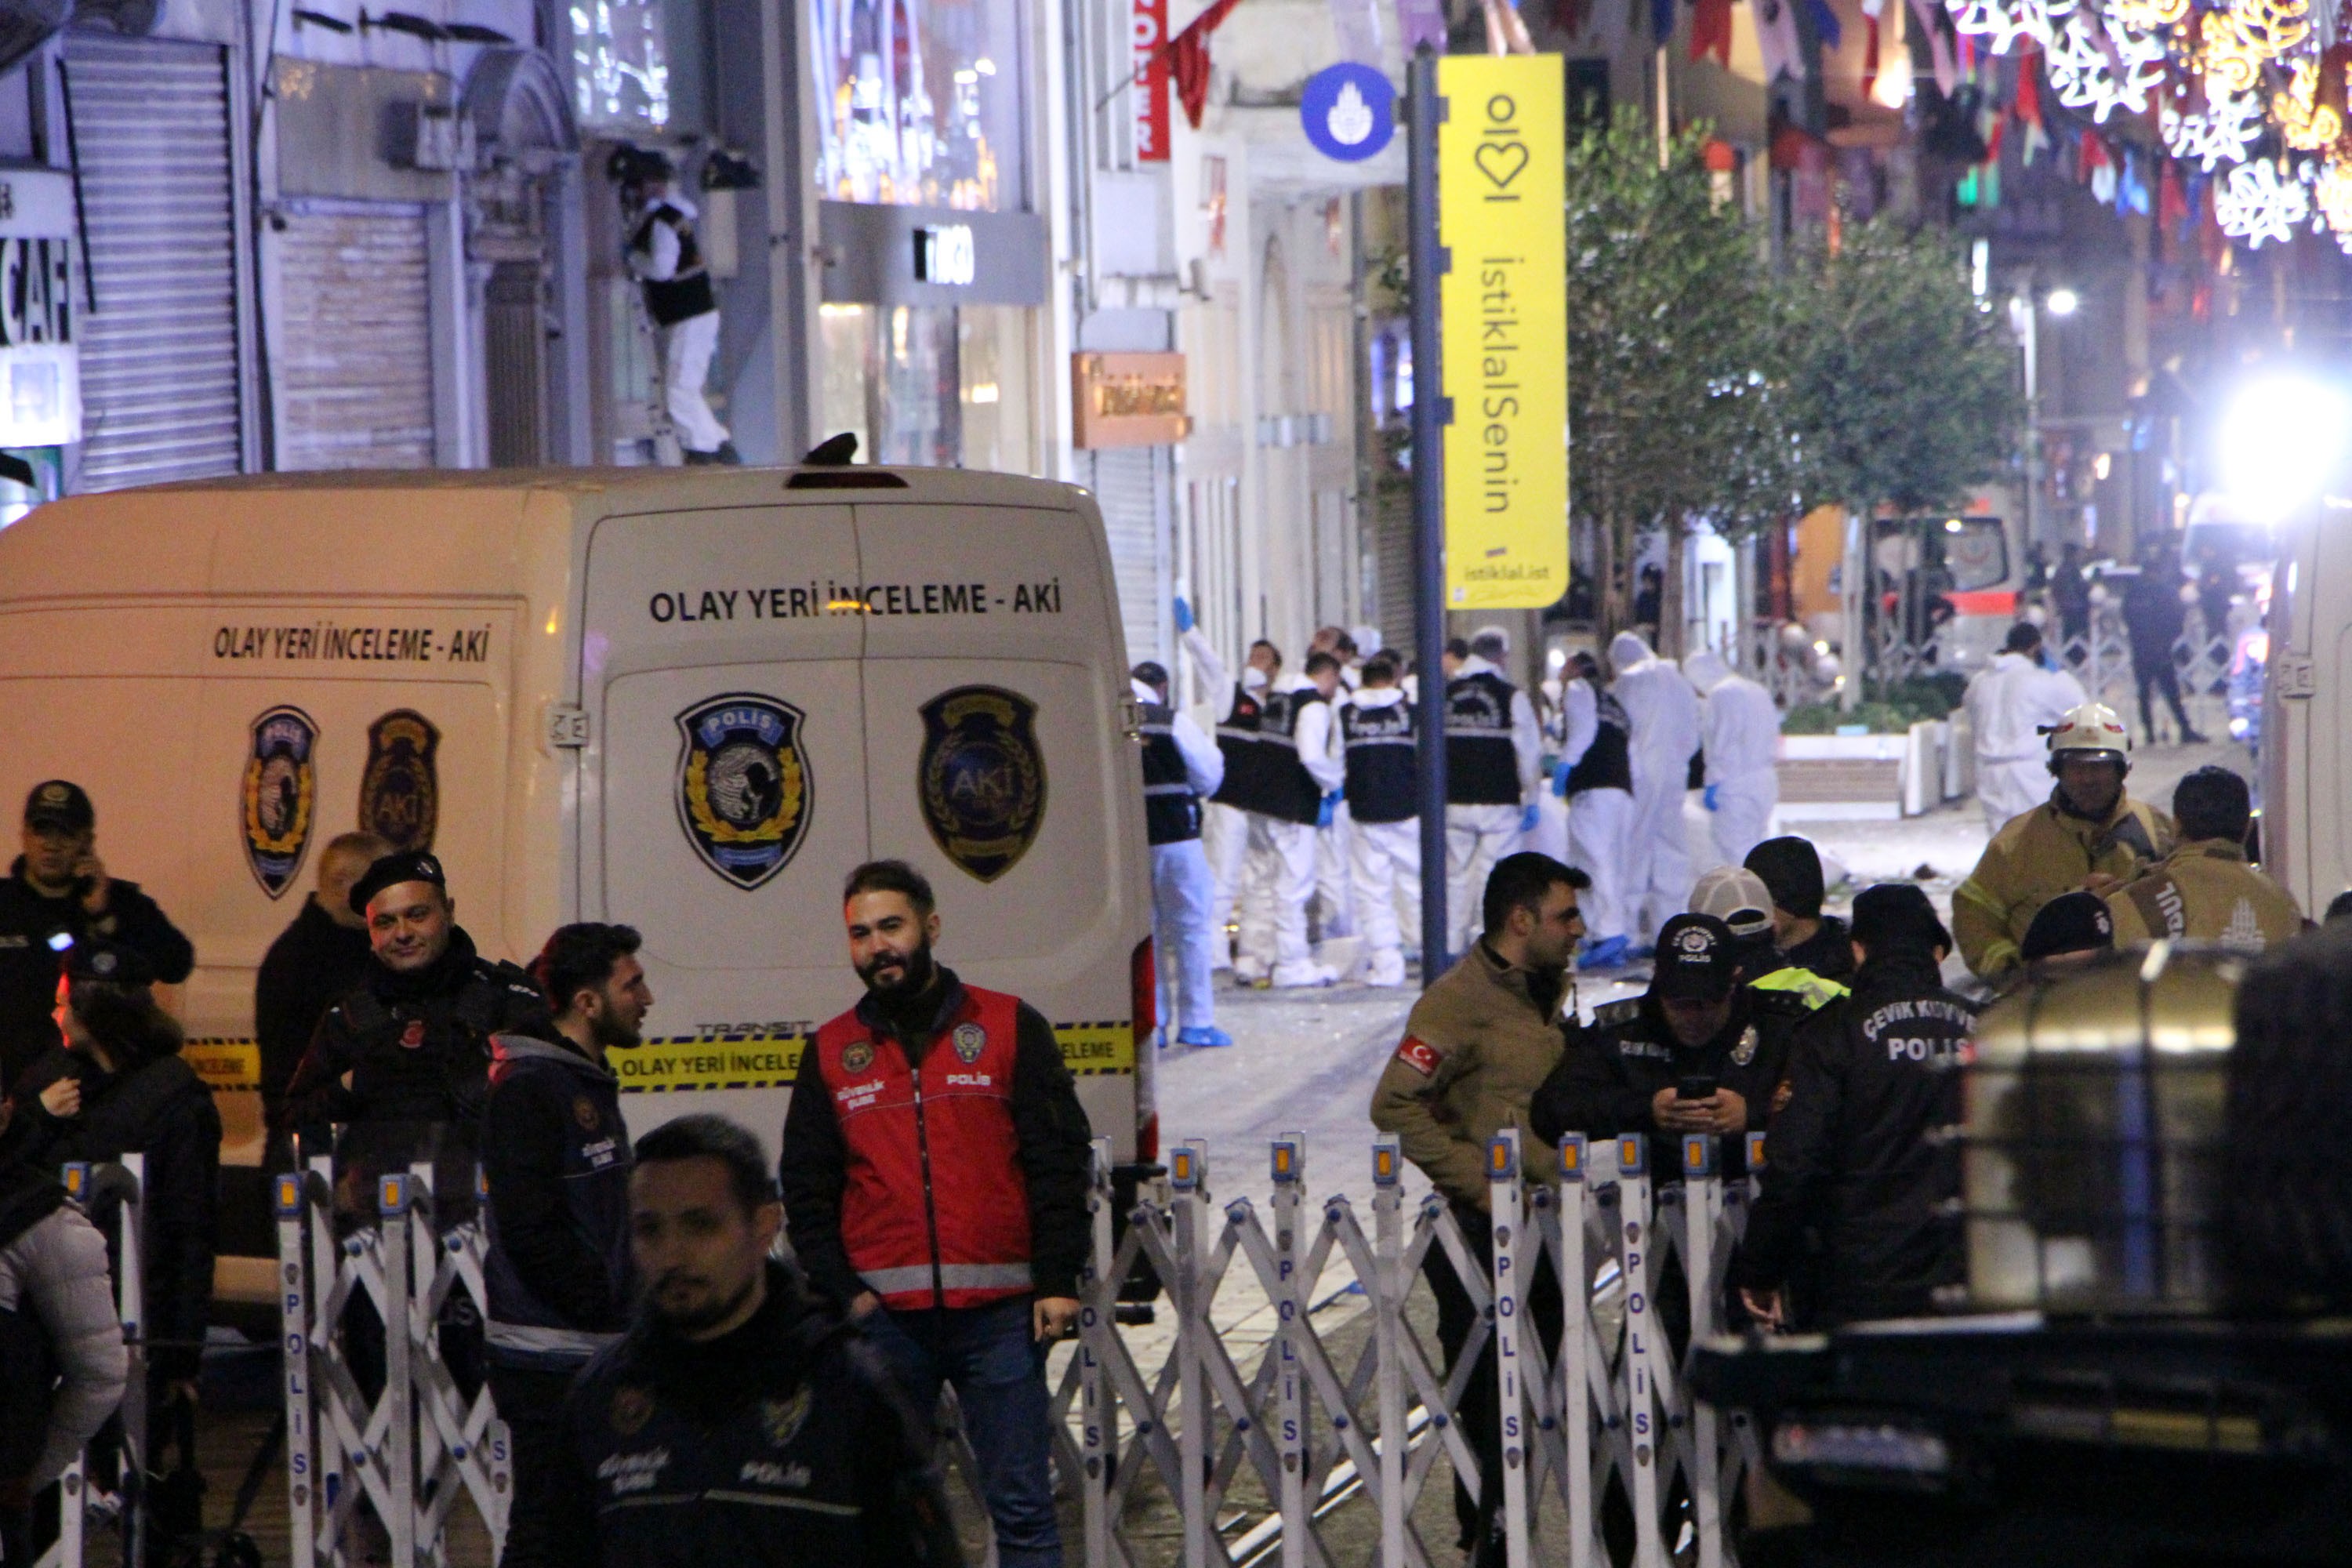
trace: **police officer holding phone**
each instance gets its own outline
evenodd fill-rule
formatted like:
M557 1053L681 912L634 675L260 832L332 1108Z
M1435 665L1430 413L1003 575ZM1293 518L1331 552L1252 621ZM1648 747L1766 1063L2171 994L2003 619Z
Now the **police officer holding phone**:
M29 1064L63 1044L55 1017L64 952L93 938L137 952L158 982L172 985L185 980L193 967L194 946L135 883L112 879L96 848L94 807L86 791L69 780L51 779L34 785L25 804L21 854L0 884L0 1089L11 1090Z

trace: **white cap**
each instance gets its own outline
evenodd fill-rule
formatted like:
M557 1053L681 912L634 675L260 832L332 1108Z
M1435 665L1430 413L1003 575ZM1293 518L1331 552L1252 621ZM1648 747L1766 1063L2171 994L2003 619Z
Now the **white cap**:
M1740 866L1724 865L1703 874L1695 885L1689 906L1691 913L1711 915L1725 921L1736 938L1746 940L1772 931L1771 895L1760 877Z

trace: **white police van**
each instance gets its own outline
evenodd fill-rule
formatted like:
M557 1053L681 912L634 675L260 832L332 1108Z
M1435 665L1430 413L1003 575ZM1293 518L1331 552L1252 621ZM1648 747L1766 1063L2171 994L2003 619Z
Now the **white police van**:
M1003 475L866 468L274 476L116 492L45 505L0 537L0 800L49 775L75 778L91 793L109 869L143 884L194 942L198 965L180 1002L194 1059L221 1094L232 1164L257 1163L261 1146L252 999L257 965L310 890L320 845L360 826L442 857L462 923L486 954L527 961L556 924L591 919L638 926L656 1004L643 1048L614 1056L633 1131L691 1110L730 1114L775 1145L803 1040L856 997L837 896L845 872L869 857L903 857L933 880L944 924L940 956L975 983L1020 994L1053 1020L1093 1126L1128 1163L1153 1159L1149 867L1125 647L1100 518L1085 490ZM224 1293L269 1299L267 1263L226 1259Z
M2282 533L2267 621L2267 654L2262 721L2263 845L2266 868L2282 881L2311 917L2317 920L2334 898L2352 886L2352 521L2332 502L2317 518Z

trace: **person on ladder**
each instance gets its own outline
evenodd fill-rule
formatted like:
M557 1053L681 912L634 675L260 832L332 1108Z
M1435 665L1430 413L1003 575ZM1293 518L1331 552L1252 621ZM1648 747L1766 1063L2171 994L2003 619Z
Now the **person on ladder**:
M646 310L662 333L664 400L688 465L740 462L727 427L719 421L707 400L703 386L718 342L720 319L715 293L696 231L697 208L690 199L676 191L676 168L666 153L640 153L624 195L635 217L626 258L631 273L639 280Z

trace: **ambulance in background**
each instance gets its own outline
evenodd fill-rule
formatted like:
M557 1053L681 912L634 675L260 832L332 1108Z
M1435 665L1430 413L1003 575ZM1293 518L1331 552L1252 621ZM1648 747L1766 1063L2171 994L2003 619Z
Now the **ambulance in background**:
M1904 641L1932 654L1926 669L1972 674L1996 656L2020 611L2027 571L2021 510L2006 488L1995 486L1971 496L1958 510L1925 516L1875 516L1869 530L1871 614L1877 627L1900 627ZM1843 596L1845 511L1827 505L1807 514L1796 527L1791 588L1794 615L1811 637L1843 648L1856 646L1847 634Z
M2309 915L2316 919L2336 895L2352 886L2352 505L2331 500L2316 518L2281 531L2277 563L2273 574L2261 735L2264 868L2284 882Z
M0 534L0 799L62 775L89 790L108 863L144 885L194 942L198 964L180 1001L191 1057L218 1094L252 1225L221 1266L224 1299L274 1300L258 1166L262 1147L252 999L257 965L313 886L319 846L358 826L442 857L462 923L486 954L526 962L557 924L589 919L637 926L656 1003L643 1048L614 1055L633 1134L688 1110L726 1113L776 1145L803 1042L861 990L846 959L838 891L845 872L869 857L903 857L933 880L945 926L940 957L975 983L1023 994L1053 1021L1090 1121L1132 1174L1155 1157L1150 874L1126 652L1101 520L1087 491L1043 481L940 469L814 468L278 476L124 491L53 502Z

